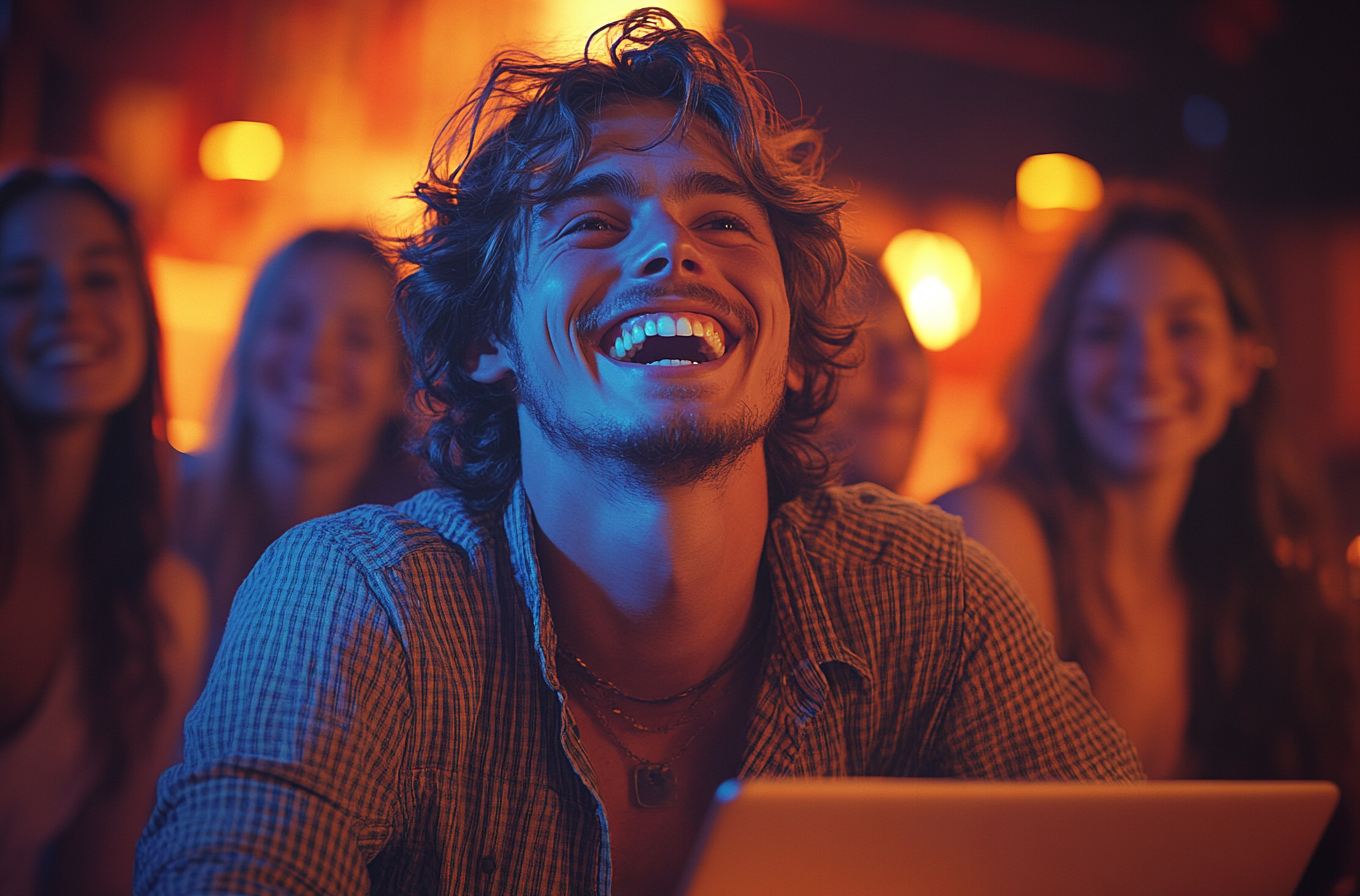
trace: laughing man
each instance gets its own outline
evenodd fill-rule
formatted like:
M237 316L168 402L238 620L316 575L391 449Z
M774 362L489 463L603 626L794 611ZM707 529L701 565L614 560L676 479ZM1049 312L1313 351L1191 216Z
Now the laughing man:
M949 517L870 486L831 490L809 429L830 402L847 340L833 298L847 262L837 220L842 199L819 183L818 139L780 120L734 55L655 10L635 14L608 32L609 58L556 63L504 56L453 124L417 194L428 205L427 228L403 247L411 269L398 298L421 389L440 414L423 447L446 486L392 508L369 506L297 527L271 548L237 596L226 637L203 698L188 721L185 763L169 772L139 851L139 893L672 893L717 784L733 776L848 775L1127 780L1141 775L1136 758L1073 666L1061 664L1007 575Z

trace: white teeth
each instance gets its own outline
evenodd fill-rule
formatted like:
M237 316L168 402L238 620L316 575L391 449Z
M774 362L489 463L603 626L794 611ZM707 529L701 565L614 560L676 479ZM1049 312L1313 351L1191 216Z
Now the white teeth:
M685 359L660 359L656 361L649 362L647 366L682 366L695 365L697 362Z
M687 337L692 336L702 339L701 351L708 360L715 360L722 357L726 351L725 331L713 320L697 314L653 314L641 315L624 322L608 353L611 358L622 361L632 360L647 338L656 336L667 338L677 336ZM669 367L702 362L680 359L666 359L654 363L666 363Z

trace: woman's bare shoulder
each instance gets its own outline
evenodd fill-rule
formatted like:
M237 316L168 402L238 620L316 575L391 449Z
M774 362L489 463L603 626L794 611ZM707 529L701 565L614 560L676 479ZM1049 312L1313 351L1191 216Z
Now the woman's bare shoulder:
M941 495L933 502L945 510L968 519L969 514L1017 516L1027 516L1034 518L1033 510L1015 489L995 479L980 479L949 491Z
M980 480L952 490L937 498L934 503L946 511L963 518L968 535L990 546L992 539L1004 543L1016 541L1020 547L1031 549L1047 547L1039 519L1031 505L1014 488L994 480Z
M934 502L943 509L963 518L966 534L989 549L1014 576L1023 593L1031 602L1050 631L1057 633L1057 613L1049 546L1038 516L1030 504L1013 488L995 480L980 480L945 493Z

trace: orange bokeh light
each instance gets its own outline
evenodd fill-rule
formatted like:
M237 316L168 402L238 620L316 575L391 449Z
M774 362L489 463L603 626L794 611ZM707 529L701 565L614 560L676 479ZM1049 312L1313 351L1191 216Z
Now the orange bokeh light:
M213 125L203 136L199 152L200 164L205 175L214 180L236 179L258 181L268 181L276 175L282 163L284 149L282 137L276 127L267 123L250 121L231 121Z
M948 348L973 329L980 314L980 282L972 261L964 247L955 239L945 234L913 229L900 233L892 239L881 257L880 266L902 301L908 317L922 345L936 352Z
M1090 163L1062 152L1029 156L1018 168L1016 178L1017 197L1023 205L1033 209L1068 209L1078 211L1088 211L1099 205L1103 198L1103 182L1097 170Z
M250 282L250 271L243 266L203 262L155 254L148 261L158 315L164 335L167 403L169 407L168 438L179 451L194 452L206 444L214 400L235 338Z

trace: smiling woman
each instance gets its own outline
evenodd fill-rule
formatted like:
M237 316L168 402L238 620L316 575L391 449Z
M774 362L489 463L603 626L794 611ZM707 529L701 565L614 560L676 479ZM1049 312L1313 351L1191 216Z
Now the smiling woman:
M97 183L71 170L33 168L17 171L0 184L0 890L9 895L42 892L113 893L130 891L134 843L151 809L157 776L172 760L185 712L198 690L205 607L202 581L184 561L165 551L164 467L168 447L156 437L164 425L159 366L159 335L140 248L128 211Z
M212 660L235 592L265 548L292 525L362 503L394 503L420 489L419 465L403 448L407 424L402 401L410 378L392 314L392 268L368 238L356 231L314 231L304 234L280 250L265 264L251 292L230 366L231 378L219 396L220 433L206 453L185 458L174 536L179 547L205 572L212 597L208 659Z
M1198 202L1154 185L1122 185L1076 245L1050 291L1018 383L1011 413L1015 441L991 477L940 498L939 505L964 517L966 528L1010 568L1053 635L1062 656L1081 662L1097 695L1136 745L1150 778L1329 778L1342 786L1342 805L1300 889L1308 893L1351 892L1357 860L1357 645L1353 602L1346 600L1341 553L1277 418L1274 363L1263 309L1221 222Z

